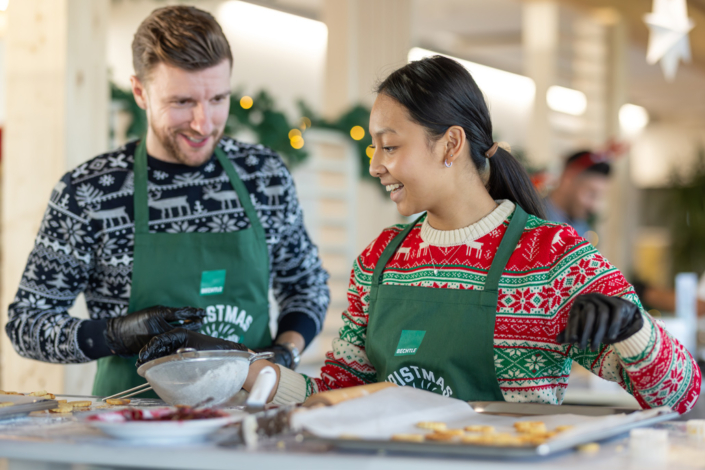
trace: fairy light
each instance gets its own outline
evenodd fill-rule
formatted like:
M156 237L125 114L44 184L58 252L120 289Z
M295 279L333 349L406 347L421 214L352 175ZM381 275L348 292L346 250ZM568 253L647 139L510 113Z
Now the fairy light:
M598 234L594 231L587 231L585 234L585 239L586 239L596 248L599 242L599 238Z
M294 135L290 140L290 142L291 146L295 149L301 149L304 145L304 138L299 135Z
M358 125L353 127L350 131L350 135L353 139L358 141L364 138L365 134L365 133L364 129L360 126Z
M291 129L288 134L288 136L290 140L297 136L300 137L303 135L299 129Z
M368 146L366 149L366 153L367 157L370 159L370 163L371 165L371 161L374 155L374 150L375 150L372 146Z
M249 96L243 96L240 100L240 106L244 109L250 109L253 105L253 99Z
M302 117L300 122L301 122L300 126L301 130L306 130L306 129L311 127L312 124L310 119L307 117Z

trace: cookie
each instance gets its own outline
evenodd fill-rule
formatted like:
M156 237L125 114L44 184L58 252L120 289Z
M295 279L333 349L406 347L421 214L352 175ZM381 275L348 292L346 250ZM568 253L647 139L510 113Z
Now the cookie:
M425 440L432 441L452 441L456 436L447 433L441 432L433 432L435 433L428 434L424 436Z
M522 421L514 423L514 427L518 433L543 434L547 432L546 426L544 422L538 421Z
M469 425L464 428L464 430L468 432L481 433L485 434L494 433L495 430L493 426L485 425Z
M592 454L596 453L600 450L600 446L598 443L592 442L593 443L589 443L578 446L577 449L578 452L584 454Z
M48 410L52 413L70 413L73 409L73 405L69 404L60 404L57 408Z
M71 401L66 404L71 405L75 408L79 408L90 407L92 403L90 400L86 400L82 401Z
M416 424L416 426L423 429L427 429L437 431L447 430L447 426L446 423L440 422L424 421Z
M128 405L131 401L128 399L108 399L104 401L109 405L120 406L124 405Z

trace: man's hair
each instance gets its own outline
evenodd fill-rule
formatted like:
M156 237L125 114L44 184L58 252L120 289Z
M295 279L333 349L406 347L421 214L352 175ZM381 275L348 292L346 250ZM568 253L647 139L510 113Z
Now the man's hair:
M217 65L227 58L232 66L233 59L229 44L220 26L211 14L191 6L167 6L153 11L140 25L136 32L132 43L133 63L135 74L142 81L147 80L156 64L162 63L190 71L198 71Z
M583 150L573 154L566 159L565 170L576 169L583 173L587 173L598 174L604 176L610 176L611 167L608 159L602 155L591 152L587 150Z

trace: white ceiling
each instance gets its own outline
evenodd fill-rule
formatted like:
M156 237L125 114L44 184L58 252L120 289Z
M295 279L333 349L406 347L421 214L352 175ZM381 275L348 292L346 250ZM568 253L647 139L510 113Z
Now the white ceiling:
M460 57L475 62L516 73L523 73L523 57L521 40L522 20L521 0L414 0L417 6L415 14L417 42L420 46ZM646 52L644 46L632 45L628 53L628 98L630 102L644 106L655 120L662 119L705 122L705 71L681 63L676 80L672 83L666 82L659 67L646 64L645 58ZM324 0L249 0L256 3L314 18L320 18Z

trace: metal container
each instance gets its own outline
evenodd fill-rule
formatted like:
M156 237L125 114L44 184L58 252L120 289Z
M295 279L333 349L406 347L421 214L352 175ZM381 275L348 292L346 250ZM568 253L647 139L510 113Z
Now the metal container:
M274 357L271 352L255 354L245 351L228 350L200 351L189 348L179 349L176 354L157 359L144 364L138 368L138 374L146 379L160 398L170 405L184 405L193 406L204 403L213 406L224 403L239 391L247 378L250 364L254 361Z
M0 394L0 402L9 402L13 405L0 407L0 420L14 418L21 416L27 415L32 412L52 409L58 407L58 402L55 400L50 400L32 396L16 395L10 395Z

